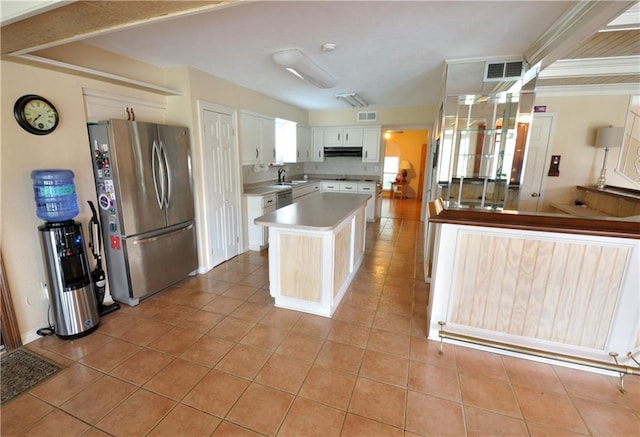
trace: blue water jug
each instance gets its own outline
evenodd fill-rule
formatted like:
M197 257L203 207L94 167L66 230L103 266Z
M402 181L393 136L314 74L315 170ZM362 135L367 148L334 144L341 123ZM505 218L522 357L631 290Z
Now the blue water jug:
M79 212L74 181L74 174L71 170L61 169L46 169L42 170L32 170L31 175L35 197L36 207L36 213L39 218L48 222L60 222L70 220L77 216Z

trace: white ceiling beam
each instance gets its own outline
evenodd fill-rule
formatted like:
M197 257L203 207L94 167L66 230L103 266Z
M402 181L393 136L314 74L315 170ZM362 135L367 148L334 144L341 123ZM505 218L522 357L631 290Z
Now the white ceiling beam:
M597 32L636 3L636 1L615 1L611 2L589 1L579 1L564 14L538 38L524 54L526 60L530 66L539 65L541 71L557 60L567 57L571 51L590 36Z
M539 73L539 79L546 79L572 77L597 76L610 76L640 74L640 56L625 56L623 57L595 58L579 59L570 59L558 60Z

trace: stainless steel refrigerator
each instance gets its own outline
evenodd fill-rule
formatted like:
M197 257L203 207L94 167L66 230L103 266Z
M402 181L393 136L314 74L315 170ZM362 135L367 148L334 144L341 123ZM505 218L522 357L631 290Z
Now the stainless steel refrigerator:
M177 282L195 271L198 266L195 229L188 128L122 120L111 120L88 124L88 128L97 196L100 212L109 290L115 300L133 306L138 304L140 300Z

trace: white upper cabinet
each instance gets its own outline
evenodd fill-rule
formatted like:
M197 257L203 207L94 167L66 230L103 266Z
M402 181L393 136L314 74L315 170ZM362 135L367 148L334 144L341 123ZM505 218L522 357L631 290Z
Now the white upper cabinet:
M311 160L311 130L307 127L301 126L297 126L297 145L296 160L293 162L305 162Z
M316 127L312 128L311 153L310 161L324 161L323 157L324 147L362 147L362 162L372 163L376 162L380 162L381 156L381 126L355 127L346 127Z
M324 128L312 128L311 133L311 156L310 161L316 162L320 162L324 161Z
M363 148L362 159L363 162L380 162L381 135L381 131L380 127L368 127L363 129L362 144Z
M261 162L266 164L275 162L276 158L275 128L275 119L264 118L260 120L261 136L261 155L262 157Z
M275 121L274 119L240 111L239 118L239 139L241 148L242 162L244 165L251 164L268 164L276 161Z
M157 102L146 100L132 98L89 89L83 89L86 116L88 122L98 122L103 120L116 119L123 119L135 121L158 123L162 124L166 123L166 102Z
M324 128L324 146L362 146L363 128L353 127L344 128L340 127L332 127L328 128Z

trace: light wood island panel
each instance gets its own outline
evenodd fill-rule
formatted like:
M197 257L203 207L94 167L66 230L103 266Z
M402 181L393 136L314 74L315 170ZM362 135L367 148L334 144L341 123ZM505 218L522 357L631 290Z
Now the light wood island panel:
M277 307L287 308L327 317L331 317L342 299L362 262L364 255L366 224L366 205L371 195L362 195L331 193L323 193L311 198L303 200L255 219L256 224L269 227L269 269L270 291Z

